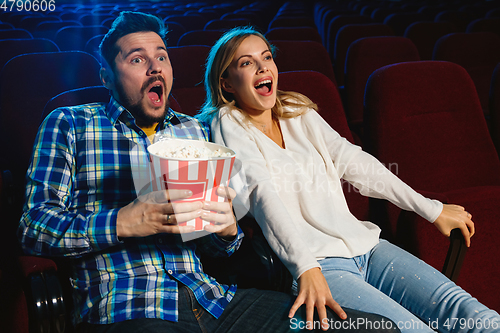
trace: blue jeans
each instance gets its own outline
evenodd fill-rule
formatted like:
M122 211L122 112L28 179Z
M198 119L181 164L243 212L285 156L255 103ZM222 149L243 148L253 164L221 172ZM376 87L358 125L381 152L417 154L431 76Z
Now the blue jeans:
M178 322L172 322L159 319L135 319L108 325L93 325L85 324L79 327L77 333L138 333L145 332L152 333L175 332L194 333L198 332L237 333L265 333L292 332L307 331L301 327L305 327L305 308L301 307L292 321L288 317L288 312L294 302L294 297L284 293L264 290L250 289L238 289L234 297L218 320L203 309L197 302L191 290L186 287L180 287L178 300L179 312ZM332 311L328 311L330 332L364 332L368 333L383 332L399 332L394 323L385 318L378 315L363 313L355 310L345 309L349 318L344 321L348 324L336 330L336 323L343 323ZM392 327L392 329L383 329L387 327ZM321 332L317 328L314 332Z
M489 309L459 287L438 271L419 259L398 247L382 239L371 251L364 255L353 258L327 258L319 261L324 275L329 285L334 299L342 306L383 315L394 321L403 332L432 332L436 330L443 332L500 332L500 317L498 313ZM298 286L294 283L295 292Z

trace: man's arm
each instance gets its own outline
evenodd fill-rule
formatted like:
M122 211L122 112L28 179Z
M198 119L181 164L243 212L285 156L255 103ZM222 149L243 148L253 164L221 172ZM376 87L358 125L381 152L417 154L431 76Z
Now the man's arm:
M26 200L23 213L18 230L18 235L25 253L54 256L80 256L93 251L98 251L119 243L116 233L116 220L118 209L104 210L96 213L86 207L84 202L75 202L74 184L76 175L76 144L74 118L68 109L60 109L48 116L41 126L35 141L31 163L27 173L27 179Z

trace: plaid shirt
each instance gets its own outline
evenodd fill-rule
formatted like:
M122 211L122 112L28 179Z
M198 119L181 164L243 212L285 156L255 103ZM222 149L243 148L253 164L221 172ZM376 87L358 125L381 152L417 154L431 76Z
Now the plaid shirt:
M199 257L199 251L207 251L215 256L230 256L241 243L242 233L238 228L238 235L234 241L228 242L213 234L183 243L180 235L162 234L147 237L119 239L116 234L116 223L118 210L137 198L131 171L131 152L138 151L147 156L146 148L149 144L146 134L136 125L133 116L112 98L109 104L97 103L57 109L45 119L36 137L31 164L27 173L26 201L19 229L19 237L26 253L38 255L71 257L73 271L71 278L75 301L75 319L77 323L83 321L98 324L105 324L138 318L158 318L177 322L178 282L188 286L205 309L216 317L220 316L225 306L233 298L236 286L221 285L203 272ZM164 121L157 127L175 137L207 140L209 136L206 128L197 120L170 110Z

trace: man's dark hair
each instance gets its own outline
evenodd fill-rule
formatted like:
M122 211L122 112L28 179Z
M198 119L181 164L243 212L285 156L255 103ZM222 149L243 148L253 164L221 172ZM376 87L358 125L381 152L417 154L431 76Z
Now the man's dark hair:
M124 11L115 19L109 31L103 38L100 44L99 49L101 58L107 62L109 66L114 67L114 60L119 51L118 47L116 46L116 42L122 37L129 34L139 32L155 32L160 36L166 45L166 36L167 30L162 20L155 16L139 12Z

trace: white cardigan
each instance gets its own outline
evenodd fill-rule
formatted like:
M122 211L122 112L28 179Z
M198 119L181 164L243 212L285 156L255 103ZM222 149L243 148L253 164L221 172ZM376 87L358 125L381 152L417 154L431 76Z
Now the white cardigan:
M249 203L249 211L256 219L270 245L295 278L313 267L320 267L317 260L329 257L344 257L349 258L367 253L378 243L380 231L378 226L370 222L358 220L349 210L343 193L340 178L345 179L356 187L365 196L387 199L402 209L413 211L432 223L442 211L442 202L428 199L417 193L393 174L376 159L342 137L334 130L313 109L295 118L283 118L279 120L286 149L283 149L254 126L235 108L223 107L212 123L212 137L215 142L229 147L235 151L244 171L239 173L246 179L247 190L234 177L231 185L237 192L239 201Z

